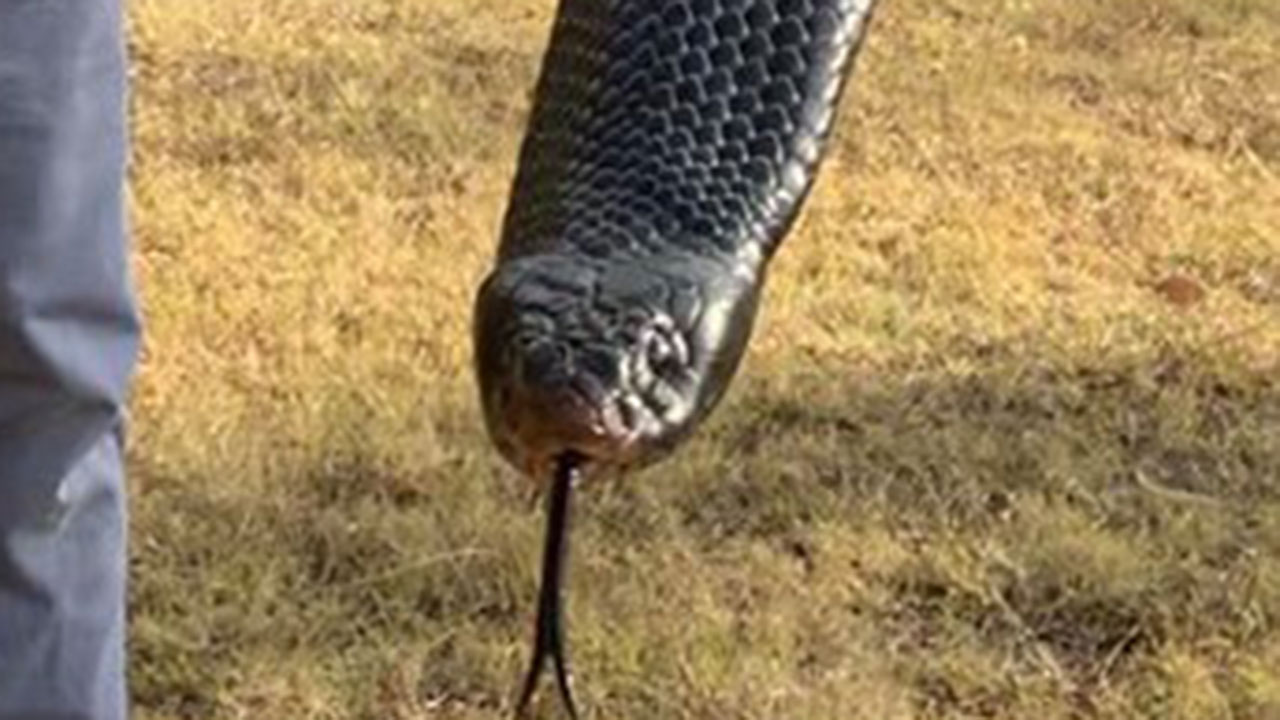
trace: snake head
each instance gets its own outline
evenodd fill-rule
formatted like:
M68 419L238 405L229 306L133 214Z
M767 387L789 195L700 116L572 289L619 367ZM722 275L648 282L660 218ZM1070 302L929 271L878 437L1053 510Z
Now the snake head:
M498 449L517 468L534 477L547 477L555 458L568 450L582 455L589 471L630 468L657 460L681 442L722 396L738 364L751 331L758 293L757 286L718 263L699 257L604 260L554 254L517 257L502 262L482 285L476 301L475 325L476 365L487 427Z

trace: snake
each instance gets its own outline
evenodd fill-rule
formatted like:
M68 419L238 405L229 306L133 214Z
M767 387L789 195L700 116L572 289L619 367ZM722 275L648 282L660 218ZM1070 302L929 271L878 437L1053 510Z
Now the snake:
M559 0L538 76L494 261L476 293L472 316L474 364L486 432L502 457L547 495L547 522L532 660L515 706L518 717L524 715L548 659L553 663L562 705L576 718L563 642L562 595L572 488L581 483L654 464L680 447L716 407L733 379L751 337L769 265L813 186L854 61L862 45L877 0Z

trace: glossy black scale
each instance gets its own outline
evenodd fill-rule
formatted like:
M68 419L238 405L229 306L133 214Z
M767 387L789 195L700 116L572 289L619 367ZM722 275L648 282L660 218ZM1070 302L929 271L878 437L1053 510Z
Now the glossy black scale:
M870 1L803 0L752 2L748 0L623 1L567 0L561 4L540 81L501 246L501 258L587 242L567 229L571 221L594 218L622 230L612 252L660 252L676 247L699 253L720 253L754 263L767 258L777 246L810 183L846 75L845 70L861 39ZM609 209L622 209L634 223L665 231L649 239L602 217Z
M552 657L569 714L576 716L568 691L561 641L559 593L571 485L578 479L652 463L674 450L715 406L731 381L751 333L768 265L811 186L844 84L866 28L874 0L561 0L545 55L495 263L475 299L474 332L476 368L487 429L503 456L525 474L552 487L535 659L517 706L525 708L544 658Z

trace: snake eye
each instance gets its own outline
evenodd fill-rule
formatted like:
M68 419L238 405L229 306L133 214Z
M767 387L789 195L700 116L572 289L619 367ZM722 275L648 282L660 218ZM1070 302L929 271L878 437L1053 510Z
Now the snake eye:
M687 353L683 339L680 335L665 327L655 328L647 337L645 350L649 365L655 373L661 376L668 377L677 373L682 370L687 362Z
M670 342L661 334L655 333L650 336L646 350L648 354L650 363L656 368L667 362L673 353Z

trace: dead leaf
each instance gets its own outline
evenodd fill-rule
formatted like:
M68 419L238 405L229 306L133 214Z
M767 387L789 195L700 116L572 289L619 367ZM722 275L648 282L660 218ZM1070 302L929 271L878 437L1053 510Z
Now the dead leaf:
M1166 277L1154 285L1155 291L1171 304L1184 308L1195 304L1203 300L1207 293L1203 285L1193 278L1180 274L1173 274Z

